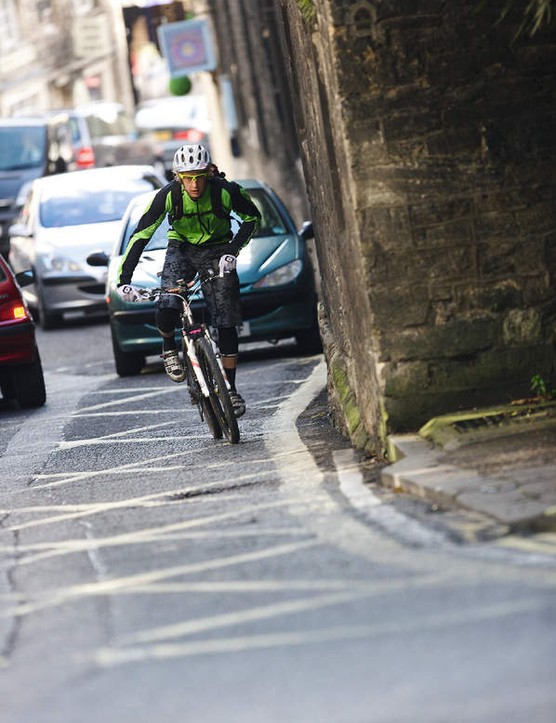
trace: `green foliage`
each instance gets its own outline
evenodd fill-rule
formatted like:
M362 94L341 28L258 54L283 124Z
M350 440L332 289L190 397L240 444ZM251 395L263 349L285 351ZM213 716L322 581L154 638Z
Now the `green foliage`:
M545 380L540 374L536 374L531 378L530 385L531 389L535 394L543 399L548 400L556 398L556 389L549 387L551 387L550 383Z
M554 9L556 4L556 0L506 0L500 14L500 23L516 5L519 7L525 5L523 9L523 18L515 37L525 34L532 36L542 29L551 26L554 21ZM479 9L484 7L490 0L482 0L479 4Z
M305 21L310 22L315 18L316 12L314 5L313 0L296 0L301 13Z
M529 35L535 34L542 27L548 27L553 21L554 0L530 0L530 1L526 9L526 22L528 26Z
M547 27L551 24L553 11L554 0L528 0L527 4L524 11L524 17L516 35L527 34L531 37L538 32L542 27ZM511 7L514 3L514 0L508 0L504 9L504 13L508 12Z

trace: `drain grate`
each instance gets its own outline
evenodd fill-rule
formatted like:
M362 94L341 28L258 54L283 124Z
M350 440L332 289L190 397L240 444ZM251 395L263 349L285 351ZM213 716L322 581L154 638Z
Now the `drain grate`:
M491 415L454 422L451 426L457 431L461 433L491 427L495 427L506 422L508 415L502 414L497 414L495 415Z
M515 410L471 418L454 422L450 425L453 429L460 433L495 427L510 423L514 421L519 421L528 418L542 416L550 416L550 412L546 410L533 411L529 406L521 410Z

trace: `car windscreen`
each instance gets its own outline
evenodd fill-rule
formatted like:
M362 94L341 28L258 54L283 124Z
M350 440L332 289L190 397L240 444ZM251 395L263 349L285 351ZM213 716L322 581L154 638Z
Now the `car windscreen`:
M65 188L63 194L55 190L45 192L41 199L39 215L41 223L44 227L51 228L73 225L81 225L107 222L121 219L131 199L139 194L152 189L153 185L147 179L136 179L132 181L128 179L120 185L126 185L125 189L113 187L95 188Z
M46 128L42 126L32 126L17 125L10 127L0 127L0 171L20 170L34 168L40 168L44 165L46 156Z
M133 206L128 217L124 231L120 253L123 254L136 227L138 222L146 209L148 202L144 204L137 204ZM144 251L151 251L159 249L165 249L168 241L167 236L169 228L169 222L167 216L156 230L146 247Z
M290 232L285 221L282 217L277 207L268 195L263 188L251 188L246 190L261 214L261 221L258 229L253 238L269 237L283 235ZM237 229L237 219L231 228L234 234Z
M86 116L86 120L92 139L98 139L113 136L132 136L136 134L136 130L133 120L123 110L108 108L106 109L102 108Z

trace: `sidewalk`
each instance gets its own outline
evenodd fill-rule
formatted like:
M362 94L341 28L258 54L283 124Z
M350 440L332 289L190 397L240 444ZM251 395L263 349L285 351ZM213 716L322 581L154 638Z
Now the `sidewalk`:
M486 515L514 532L556 531L556 401L546 402L535 398L515 404L432 418L417 434L389 436L389 457L394 462L381 470L381 481L385 486L425 498L435 503L455 505Z

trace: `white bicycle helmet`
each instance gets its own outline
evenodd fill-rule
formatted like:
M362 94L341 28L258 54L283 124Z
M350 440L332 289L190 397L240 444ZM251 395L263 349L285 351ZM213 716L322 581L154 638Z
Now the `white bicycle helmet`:
M201 170L205 170L210 165L211 161L210 154L204 146L196 144L194 145L186 145L181 147L175 152L173 162L173 172L176 173Z

